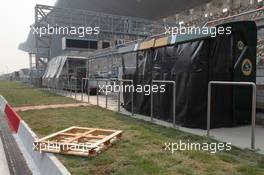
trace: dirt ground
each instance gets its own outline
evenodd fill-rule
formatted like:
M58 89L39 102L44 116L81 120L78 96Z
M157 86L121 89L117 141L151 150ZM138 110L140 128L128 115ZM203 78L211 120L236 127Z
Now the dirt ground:
M16 112L17 111L22 111L37 110L50 109L65 108L70 108L81 107L90 106L89 104L85 103L72 103L70 104L59 104L45 105L29 106L16 107L14 108Z

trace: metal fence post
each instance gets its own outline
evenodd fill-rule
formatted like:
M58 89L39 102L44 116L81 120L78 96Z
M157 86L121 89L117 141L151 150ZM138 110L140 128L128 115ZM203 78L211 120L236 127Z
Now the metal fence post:
M81 101L83 101L83 77L81 80Z
M134 116L134 92L135 91L131 92L131 99L132 99L131 103L132 109L131 107L132 116ZM132 85L134 85L133 82L132 80Z
M150 111L151 109L150 113L151 121L153 121L153 92L151 89L151 107ZM151 86L153 86L153 81L151 81Z
M99 106L99 93L98 84L98 80L96 80L96 89L97 93L96 91L97 95L97 106Z
M120 95L121 97L121 92L119 90L118 95L118 112L120 112L120 97L121 99ZM118 80L119 88L121 85L121 81Z
M255 150L255 133L256 109L256 84L252 82L238 82L220 81L210 81L208 84L208 91L207 108L207 135L209 138L210 134L210 129L211 111L211 91L212 85L224 85L241 86L248 86L252 88L252 102L251 121L251 149L254 150Z
M70 79L70 86L69 84L70 88L69 86L70 93L70 97L72 97L72 79Z
M252 84L252 90L253 88L252 93L252 119L251 126L252 124L251 133L251 149L255 150L255 132L256 116L256 85L254 84Z
M67 95L70 95L69 89L70 91L69 85L70 87L70 80L68 76L67 83Z
M77 79L75 79L76 83L75 84L75 98L77 101Z
M89 79L87 79L87 93L88 97L87 95L88 101L89 104L90 102L90 92L89 83Z
M209 81L208 86L208 90L207 105L207 135L209 138L210 134L210 122L211 108L211 84Z
M108 107L108 98L107 89L106 90L106 98L105 101L106 99L105 104L106 110ZM108 80L106 80L106 88L107 88Z
M174 80L173 85L173 127L176 127L176 84Z

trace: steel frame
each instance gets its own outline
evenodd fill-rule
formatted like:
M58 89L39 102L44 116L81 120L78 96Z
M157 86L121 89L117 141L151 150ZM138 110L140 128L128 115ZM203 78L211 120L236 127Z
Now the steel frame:
M210 81L208 84L208 90L207 109L207 137L211 136L210 135L211 114L211 89L213 85L238 86L243 86L252 87L252 100L251 121L252 119L251 126L251 148L254 152L255 150L255 130L256 112L256 84L252 82L238 82L220 81Z
M86 102L90 103L90 96L89 81L96 81L97 89L97 95L96 93L97 99L97 106L99 106L99 97L98 86L99 86L98 82L106 82L106 84L109 83L114 82L118 82L119 86L120 85L125 82L130 83L133 85L134 83L134 81L129 79L102 79L86 78L82 78L82 82L81 93L82 91L81 98L82 102L83 100L83 93L84 91L83 86L83 82L87 82L87 95L88 101ZM135 115L134 114L134 92L131 92L131 116ZM118 92L118 105L117 103L118 109L119 114L120 112L120 97L121 92ZM107 110L108 106L108 95L105 95L105 107Z
M85 10L65 8L43 5L39 4L35 6L35 28L51 26L52 27L56 27L61 26L66 27L77 26L95 26L100 27L100 35L95 39L107 39L111 41L115 39L123 39L128 38L128 40L132 40L139 39L158 33L164 30L165 23L138 18L101 13ZM46 58L50 59L51 53L51 49L52 35L44 35L41 37L37 34L35 34L36 46L36 56L37 60L36 67L38 67L42 64L48 63L40 59L42 58Z

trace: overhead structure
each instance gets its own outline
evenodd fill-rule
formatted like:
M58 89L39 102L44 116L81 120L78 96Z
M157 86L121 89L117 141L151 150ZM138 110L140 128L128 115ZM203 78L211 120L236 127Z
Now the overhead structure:
M36 5L35 10L35 23L31 26L31 30L28 37L27 42L20 44L19 48L29 53L30 57L30 66L31 70L36 68L36 74L40 77L42 76L51 58L61 55L80 56L84 56L88 53L96 50L99 48L103 48L120 44L133 40L142 39L154 34L163 32L166 23L157 21L153 21L148 19L102 13L85 10L42 5ZM80 37L76 34L49 34L61 27L68 29L72 27L78 28L81 27L95 27L99 28L100 35L85 35ZM88 46L84 48L64 48L63 40L64 43L73 42L78 46L81 42ZM46 31L40 35L40 30L42 29ZM38 32L35 32L37 28Z
M68 26L76 26L99 25L101 31L100 36L93 36L82 38L83 39L90 39L98 42L99 49L114 45L123 43L128 41L140 39L157 33L161 33L160 29L165 25L162 18L176 13L182 10L191 8L200 4L208 2L210 0L192 0L186 3L180 0L170 1L172 0L160 0L156 1L148 0L126 0L128 1L108 0L99 1L95 0L77 0L73 1L67 0L57 0L55 6L36 5L35 10L35 22L31 27L47 27L48 23L51 26L59 25ZM40 78L44 73L48 63L51 58L62 55L77 56L85 56L92 50L76 49L77 48L62 50L62 38L66 36L59 36L43 35L42 37L33 34L33 30L31 29L27 38L26 42L20 44L19 49L29 53L29 61L31 73L31 81L37 79L37 82L41 82Z
M105 40L116 40L121 39L127 41L146 37L163 31L165 24L161 22L159 22L138 18L124 16L120 16L89 11L76 9L64 8L42 5L36 5L35 10L35 28L45 27L48 28L48 26L58 28L58 26L68 27L75 26L95 26L100 28L100 35L90 35L88 39ZM47 34L42 36L35 34L36 46L36 56L38 59L43 58L50 58L55 56L51 49L52 43L56 38L52 35ZM55 50L60 48L53 47Z

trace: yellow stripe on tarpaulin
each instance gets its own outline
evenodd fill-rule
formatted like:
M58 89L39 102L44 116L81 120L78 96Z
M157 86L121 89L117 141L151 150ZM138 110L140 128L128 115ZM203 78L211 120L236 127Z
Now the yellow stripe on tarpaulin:
M154 47L160 47L168 45L168 43L169 37L164 37L162 38L156 39Z
M155 41L155 39L150 39L152 40L142 42L141 44L140 42L140 45L138 49L139 50L143 50L148 49L154 47Z

